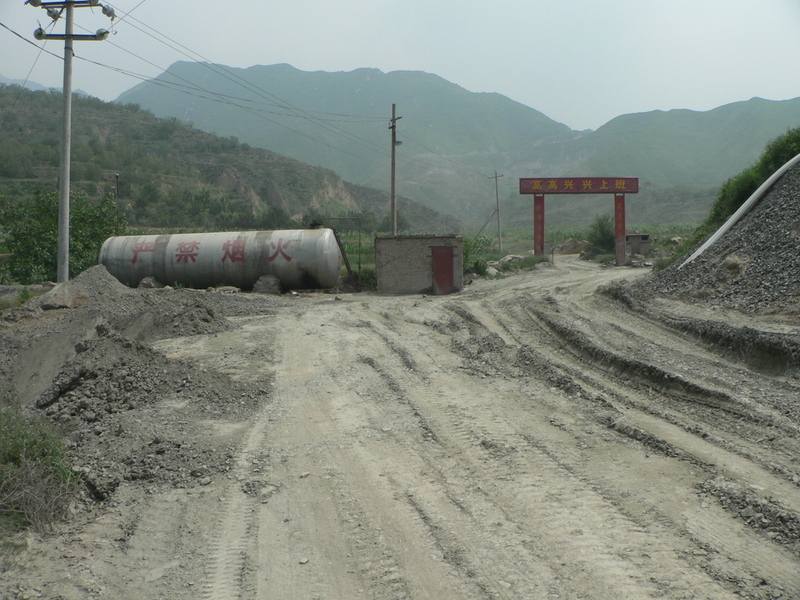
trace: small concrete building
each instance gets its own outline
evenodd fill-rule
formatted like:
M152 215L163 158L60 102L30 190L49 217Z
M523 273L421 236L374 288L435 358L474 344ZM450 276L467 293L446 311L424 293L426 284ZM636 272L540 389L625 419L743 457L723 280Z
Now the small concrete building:
M375 242L377 292L390 294L419 293L447 294L463 290L463 240L461 236L424 236L376 237Z
M626 236L626 252L628 256L634 254L647 255L650 251L652 246L652 242L650 238L650 234L636 233L628 233Z

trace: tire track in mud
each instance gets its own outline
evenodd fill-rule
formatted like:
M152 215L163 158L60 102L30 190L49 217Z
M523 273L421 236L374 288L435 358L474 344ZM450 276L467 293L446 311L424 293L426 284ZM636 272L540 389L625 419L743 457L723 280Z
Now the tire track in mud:
M672 332L658 322L650 338L659 340L658 348L668 348L669 357L661 357L672 369L678 361L693 367L681 376L696 388L697 394L670 393L653 386L635 370L624 372L622 379L627 390L637 390L642 399L636 407L656 415L668 415L671 422L681 424L688 431L706 439L712 440L727 451L740 454L761 465L764 469L782 474L787 479L797 478L800 473L796 458L800 453L800 425L793 415L797 413L796 402L786 400L800 397L800 386L787 379L768 376L742 368L737 362L724 364L704 349L685 345L684 334ZM625 324L624 334L626 339L641 338L632 323L645 327L649 319L642 319L625 311L621 316ZM715 388L708 391L708 397L723 396L725 412L715 411L715 403L705 402L703 396L704 382L696 387L692 380L713 381ZM587 380L586 367L570 371L578 379ZM598 337L604 341L612 336L603 337L601 328ZM771 443L766 447L761 443L766 439ZM596 363L590 361L586 366L593 367ZM602 373L602 367L595 372ZM642 396L646 389L647 397Z
M765 469L780 472L787 478L797 477L797 472L785 469L774 453L781 447L786 463L791 463L800 449L797 424L769 409L762 409L748 398L739 399L732 395L743 391L744 382L727 383L729 392L704 388L688 381L695 393L690 395L654 385L652 379L634 369L618 369L610 371L602 359L582 358L576 366L571 359L586 346L597 349L597 345L581 334L587 343L566 346L558 334L552 332L547 325L552 319L545 316L544 323L531 311L516 304L503 303L501 308L482 305L483 315L489 315L495 323L486 327L503 329L518 344L526 348L539 347L539 356L548 351L554 365L582 387L613 396L619 406L633 407L682 427L688 432L718 445L728 451L738 453L762 465ZM725 419L721 412L708 410L719 407L718 403L705 401L704 396L714 397L721 395L725 398L732 418ZM763 437L777 440L770 451L773 461L760 456L765 453L758 445L758 440ZM786 392L787 383L778 381L779 393L786 397L800 395L796 385ZM631 359L603 349L598 355L611 355L611 360L625 366ZM736 367L713 363L706 367L705 372L724 371L737 371ZM567 308L555 307L561 315L559 330L565 327ZM687 361L701 366L706 357L691 355ZM509 325L514 319L525 324L514 332ZM750 433L750 439L745 439L742 427L744 421ZM769 384L759 377L758 387L763 391ZM625 329L627 338L639 337ZM520 332L528 330L528 335L523 337ZM533 360L537 368L541 368L538 361ZM775 434L776 428L784 434Z
M298 365L285 379L279 372L276 392L286 417L277 415L271 428L275 436L288 441L280 430L297 429L298 435L282 450L283 458L275 461L273 478L288 479L292 472L307 468L312 474L303 480L309 498L326 498L325 507L318 505L315 512L327 510L328 518L323 522L308 510L294 484L284 486L280 495L268 503L280 507L294 521L312 522L296 526L294 545L301 545L312 557L301 577L294 580L284 571L271 573L282 578L284 583L260 584L260 597L293 598L309 593L322 597L433 598L479 598L470 593L453 592L461 587L440 564L426 559L419 549L436 550L419 518L404 504L405 492L396 488L388 455L402 454L384 430L402 424L403 435L411 435L420 443L430 443L423 423L403 405L395 401L398 391L370 356L358 357L360 352L387 344L369 328L361 325L358 345L350 345L347 333L337 341L333 356L319 357L309 345L299 344L281 361ZM275 555L279 549L263 540L272 533L262 525L268 522L279 528L279 518L262 518L260 563ZM322 563L343 551L347 556L347 564L331 570ZM295 331L294 340L319 324L304 319L301 331ZM347 571L344 581L331 585L336 572ZM304 389L311 393L288 395L290 389ZM407 369L402 353L394 356ZM374 406L383 407L376 414Z
M251 587L249 562L253 552L252 535L258 503L257 499L246 493L242 485L251 479L252 464L265 444L265 425L271 410L268 404L261 408L246 434L227 481L217 481L224 487L219 493L220 508L216 511L217 519L212 528L211 541L205 571L205 579L200 588L200 595L205 600L225 600L245 597ZM261 385L263 394L269 386L270 373L265 367L272 360L272 354L264 343L267 338L262 324L272 318L232 318L239 328L209 336L198 336L165 340L157 345L162 351L173 357L188 359L230 376L233 380Z
M723 561L716 558L698 562L700 568L723 582L735 581L742 587L747 587L748 573L760 573L777 589L798 589L797 577L793 573L794 561L769 541L760 540L745 530L739 534L745 537L727 544L724 532L731 527L730 517L721 510L708 523L707 511L699 511L691 518L680 512L672 514L662 512L661 516L650 520L651 525L660 523L668 525L661 534L671 531L672 535L685 536L693 541L688 550L690 556L705 552L704 548L711 547L713 556L726 557ZM662 453L690 459L703 467L702 453L690 441L697 437L688 432L674 431L670 435L681 439L683 447L689 440L691 452L675 449L668 443L661 441L664 434L663 427L658 427L659 419L641 422L641 415L630 424L626 424L632 417L629 400L620 404L625 410L625 419L617 419L616 429L626 436L644 443L653 449ZM453 310L466 325L477 346L493 334L506 343L516 331L496 311L490 319L483 310L478 318L462 306ZM574 384L565 386L567 392L574 391L576 387L583 392L582 402L601 391L619 397L622 389L601 384L590 394L582 388L587 384L573 368L562 363L558 368L564 371L569 380L575 375ZM705 441L697 439L705 448L705 453L719 460L720 451ZM448 329L446 322L432 323L433 330L443 331ZM698 503L694 489L687 490L687 501ZM501 447L484 436L484 446L495 449ZM793 487L784 485L790 500L796 497ZM737 468L754 472L745 459ZM762 477L770 475L756 468L755 474ZM546 383L552 383L553 377L551 372L545 379ZM610 497L617 503L615 491L609 490ZM638 401L645 407L648 399L642 398ZM622 417L622 413L615 409L615 417ZM655 427L657 435L646 433ZM727 568L720 567L719 563L728 564ZM546 334L548 329L542 326L542 331ZM722 462L731 462L729 457ZM584 370L588 365L581 363ZM626 391L630 396L630 387Z
M450 449L449 456L469 457L477 452L487 454L480 461L459 465L465 472L463 479L477 482L485 502L490 502L495 513L526 531L536 531L546 541L548 563L559 563L572 581L585 577L577 587L570 590L550 587L567 594L603 582L599 586L619 594L633 594L638 597L661 597L661 589L671 586L696 591L705 586L721 594L718 585L696 572L684 576L686 565L668 549L670 557L658 556L659 569L642 573L642 564L632 568L630 562L619 555L638 553L630 546L640 545L638 556L652 556L640 548L649 548L648 534L616 509L583 479L564 472L528 442L531 434L524 436L507 424L505 418L487 407L494 402L462 408L463 399L451 398L435 420L435 431L449 430L439 442ZM408 401L429 413L432 407L446 401L423 385L418 389L406 389ZM576 509L584 520L584 528L590 531L589 535L575 536L574 518ZM546 532L538 522L529 520L528 509L549 525ZM443 530L425 511L425 518L435 532ZM575 553L587 559L584 563L575 563ZM611 534L619 536L619 542L610 543ZM563 537L555 539L553 531L563 532ZM451 464L447 473L457 472L457 468ZM651 585L645 582L661 580L660 585ZM474 499L466 506L475 506L478 501ZM630 588L624 585L627 580L631 581ZM442 373L435 378L441 383ZM415 507L424 513L415 500ZM680 578L688 579L682 586ZM474 385L477 394L481 386Z
M254 457L258 455L265 442L263 423L267 413L262 409L254 425L248 434L245 443L238 456L232 473L234 481L228 484L220 501L224 503L219 512L220 516L217 523L209 556L205 582L202 587L202 597L206 600L221 600L241 598L247 586L247 569L249 558L252 553L252 533L255 523L257 501L252 497L245 494L241 483L249 478Z
M690 570L674 553L670 545L665 551L653 551L649 533L624 515L586 480L564 469L535 447L490 409L482 416L474 405L467 410L458 411L446 407L440 418L436 418L436 429L449 455L461 459L457 465L448 466L449 479L461 470L461 478L477 486L479 493L460 492L470 500L461 502L473 513L480 504L488 505L478 513L485 516L493 513L498 521L528 534L528 547L538 548L538 556L530 556L530 552L516 551L518 564L527 553L529 561L519 569L538 571L555 569L547 592L570 595L595 587L607 591L596 597L661 597L665 588L699 591L705 586L719 597L727 597L718 586L706 577ZM429 412L440 396L416 390L414 396ZM531 593L534 598L538 592L514 586L515 594ZM504 579L514 583L514 574L506 574ZM464 411L469 413L469 420L464 421Z
M501 542L489 524L505 520L505 516L488 505L480 493L475 494L475 487L435 435L430 435L431 425L424 419L420 419L420 410L407 398L405 381L394 381L388 387L395 396L399 390L403 397L391 399L397 403L387 410L384 403L374 403L368 410L376 422L386 422L396 417L400 406L413 427L397 431L389 430L376 445L372 444L365 450L365 462L373 462L379 456L380 464L399 495L406 499L408 520L424 522L424 533L438 550L437 558L453 568L462 577L462 587L469 584L456 598L518 598L520 590L542 592L538 577L519 583L520 575L508 571L507 566L527 553L524 545L505 539ZM384 362L382 372L376 372L375 386L385 384L389 376Z
M769 536L734 516L723 500L740 501L733 488L703 484L723 474L739 486L766 482L770 489L750 491L791 514L800 498L790 481L765 469L770 457L765 449L760 463L747 452L737 453L735 435L703 420L710 408L692 407L684 392L662 396L652 382L637 377L637 369L596 368L597 357L574 351L587 342L597 347L607 324L593 324L567 346L563 329L581 300L571 295L591 292L591 285L580 283L564 293L570 302L531 309L532 294L515 292L423 300L406 298L300 306L287 311L293 326L279 333L275 404L259 418L245 447L268 457L265 478L280 490L260 504L245 496L241 506L228 505L221 519L256 539L227 547L236 557L211 578L243 597L281 599L308 597L474 600L588 596L596 599L704 597L710 600L800 595L799 559ZM281 324L264 322L252 328L274 332ZM613 354L627 361L623 347L614 346ZM242 477L252 477L241 454ZM227 551L219 547L212 553L222 559ZM636 324L615 331L617 339ZM227 582L239 572L239 586Z
M741 534L747 541L735 538L732 542L722 532L732 524L724 513L717 516L715 525L702 519L685 519L686 523L683 528L700 543L707 544L711 540L715 551L732 558L738 569L712 570L720 580L736 580L736 573L748 573L752 570L765 576L777 589L799 591L800 582L794 561L772 543L758 538L749 531ZM796 487L776 479L770 474L735 455L724 458L725 452L702 440L692 442L692 435L681 432L676 436L674 431L672 436L665 439L682 439L684 448L679 454L686 452L685 441L689 441L689 456L701 465L706 461L713 460L715 464L721 459L730 468L734 462L738 474L747 480L773 483L767 488L775 492L776 488L784 491L783 498L785 503L779 511L789 506L795 512L799 499ZM507 334L513 331L509 321L501 317L493 310L488 324L483 312L481 319L472 314L470 320L474 323L480 323L495 331L499 329ZM664 431L651 419L644 423L646 429L654 429L659 433L652 438L657 441ZM627 410L625 420L629 420L633 415ZM697 444L705 446L705 451L698 451ZM670 518L673 524L681 522ZM630 434L622 428L621 433Z
M728 452L737 453L761 465L765 470L781 472L788 480L797 474L775 463L774 449L771 461L759 455L764 453L756 442L761 437L781 437L785 460L789 463L800 447L795 441L797 426L783 417L766 411L747 412L744 408L752 403L733 400L733 404L741 405L730 413L743 418L724 420L720 411L708 411L717 404L705 402L696 403L690 395L669 393L666 388L657 388L650 380L634 370L609 372L605 364L597 364L591 360L583 360L577 365L570 362L571 354L560 339L526 309L512 305L502 317L494 308L483 305L483 309L508 332L515 342L526 347L530 344L541 347L540 352L546 352L548 342L552 350L549 355L556 367L592 393L612 396L617 406L633 408L681 427L694 436L713 443ZM515 317L529 329L534 327L536 335L523 336L512 331L507 324ZM745 439L742 429L742 419L762 426L753 429L757 434L757 438ZM781 428L789 435L777 436L771 432L764 433L764 426ZM708 365L707 371L724 370L721 365ZM700 365L704 358L694 356L689 361ZM694 386L698 396L703 396L703 386ZM742 385L729 384L729 389L741 391ZM710 390L708 396L719 395L719 391ZM626 363L626 358L620 357L617 362ZM734 398L726 392L725 397Z
M347 453L332 451L340 475L334 478L340 487L338 496L349 502L349 514L355 513L375 524L372 528L387 538L405 542L392 544L392 553L382 552L382 565L393 555L395 563L389 571L399 571L393 576L394 585L416 590L407 597L456 598L515 598L520 596L508 592L510 581L496 580L498 547L513 546L499 540L487 547L484 532L486 525L480 524L481 533L475 532L476 525L465 512L465 503L454 496L460 489L453 491L449 483L443 492L441 482L453 478L453 473L441 471L438 460L451 461L441 454L440 446L418 411L405 400L401 381L410 372L401 351L379 361L365 357L349 364L359 369L366 379L354 383L352 373L346 378L340 374L332 376L332 386L338 390L333 399L343 401L342 406L330 413L333 419L339 421L339 432L347 439L359 441L347 445ZM505 560L499 562L501 571L514 563L519 553L528 553L523 545L517 543L515 552L503 550ZM451 525L431 528L431 519L423 515L442 513L450 515ZM392 513L388 515L373 499L378 496L394 497ZM363 578L374 582L375 592L379 592L379 576L363 566L358 568ZM345 401L356 389L369 390L369 398L359 402ZM436 561L427 560L416 550L421 546L442 557ZM378 357L380 349L362 338L358 351L368 348ZM366 494L364 490L371 482L380 482L381 493ZM362 465L356 471L343 478L344 465ZM374 337L377 346L388 344L385 336L377 333ZM360 496L359 510L353 508L354 496ZM530 589L539 585L531 579L524 589ZM378 597L396 597L385 589ZM348 424L359 423L353 431L347 432ZM397 500L414 498L397 507ZM368 566L378 561L358 561ZM504 518L499 513L491 523ZM446 574L452 569L459 577ZM516 576L512 570L506 580ZM451 537L444 541L445 530ZM436 576L425 574L432 569ZM436 588L436 593L424 593Z

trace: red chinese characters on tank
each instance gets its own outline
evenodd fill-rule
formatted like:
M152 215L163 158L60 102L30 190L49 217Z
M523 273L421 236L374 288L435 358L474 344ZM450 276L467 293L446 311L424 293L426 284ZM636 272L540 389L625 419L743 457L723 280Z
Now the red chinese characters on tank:
M140 253L146 252L153 253L155 248L155 243L140 242L135 244L134 243L132 264L134 265L137 263Z
M286 250L289 246L291 244L291 240L284 242L282 238L278 238L277 246L274 242L270 242L271 248L276 251L268 258L268 262L273 262L279 255L284 257L288 263L293 258L287 254Z
M198 254L200 243L199 241L191 241L189 242L178 242L176 250L176 262L181 263L188 264L190 260L196 262Z
M223 245L224 254L222 258L222 262L229 260L232 262L245 262L246 240L234 240L225 242Z

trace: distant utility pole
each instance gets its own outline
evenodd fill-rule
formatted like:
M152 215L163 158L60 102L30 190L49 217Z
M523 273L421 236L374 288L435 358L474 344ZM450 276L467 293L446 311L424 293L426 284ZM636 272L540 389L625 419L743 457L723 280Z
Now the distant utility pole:
M502 252L503 250L501 228L501 220L500 213L499 198L498 179L504 175L502 174L498 175L497 171L495 169L495 175L491 178L495 180L496 194L496 207L497 223L498 237L499 251Z
M391 123L389 127L392 133L391 163L391 198L390 202L391 224L391 236L397 236L397 219L396 196L396 147L403 143L396 140L396 122L403 117L396 117L396 104L392 104L392 114Z
M101 5L99 0L68 0L56 1L26 0L26 4L45 9L52 20L57 21L65 12L65 34L48 34L40 27L34 31L34 38L39 41L51 40L65 40L63 87L63 113L61 155L60 160L58 242L57 283L69 281L70 174L71 152L72 72L73 40L103 41L109 36L108 30L100 29L93 35L74 34L73 11L74 7L101 7L103 14L113 20L115 16L114 9L110 6Z

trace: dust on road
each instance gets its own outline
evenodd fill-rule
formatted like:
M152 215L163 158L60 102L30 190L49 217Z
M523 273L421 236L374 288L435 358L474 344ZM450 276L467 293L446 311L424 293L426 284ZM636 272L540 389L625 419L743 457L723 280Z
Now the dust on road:
M797 324L749 318L743 330L739 314L721 311L688 318L686 306L661 300L642 305L626 300L612 281L643 275L642 271L604 268L561 257L554 267L495 281L479 281L457 296L441 297L313 294L283 299L250 314L245 300L215 299L209 320L197 319L190 335L169 336L168 327L120 326L169 368L169 392L107 418L126 419L118 442L153 458L138 466L153 476L136 479L120 458L116 485L103 503L84 506L56 536L29 535L28 548L2 575L0 597L225 599L400 598L462 599L619 598L800 598L800 377L791 353ZM749 339L761 332L759 358L750 363L734 340ZM102 454L112 447L77 445ZM224 302L240 303L238 310L224 310ZM175 462L157 462L172 451ZM195 313L205 314L194 295Z

